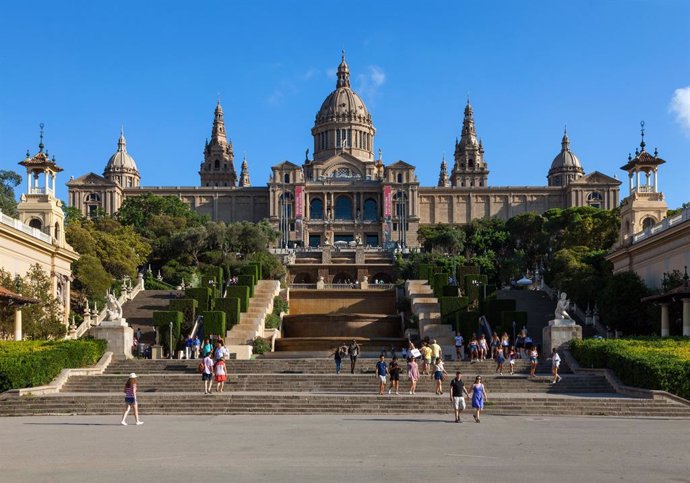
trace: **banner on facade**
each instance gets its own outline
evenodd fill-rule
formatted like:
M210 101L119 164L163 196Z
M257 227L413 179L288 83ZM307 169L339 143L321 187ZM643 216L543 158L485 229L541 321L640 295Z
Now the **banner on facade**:
M384 217L388 218L392 216L392 186L384 186Z
M300 220L303 216L304 209L303 208L303 186L295 186L295 218Z

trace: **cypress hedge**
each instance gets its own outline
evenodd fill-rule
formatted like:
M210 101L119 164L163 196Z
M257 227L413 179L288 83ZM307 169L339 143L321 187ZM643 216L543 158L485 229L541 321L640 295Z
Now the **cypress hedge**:
M0 392L12 389L41 386L47 384L57 376L62 369L85 367L95 364L106 351L107 345L105 340L84 338L79 340L27 341L0 341Z
M225 338L227 330L226 329L226 313L222 311L206 311L199 314L204 317L204 336L208 338L211 334L218 335L222 338Z
M172 348L173 352L177 348L181 341L181 329L184 317L182 312L176 311L153 311L153 323L158 327L159 333L159 340L166 350L166 351L170 351L170 345L169 326L170 322L173 322L173 327L172 340L173 344Z
M240 312L246 312L248 308L249 300L249 287L245 286L235 285L227 288L226 297L231 298L240 298Z
M226 328L229 330L240 322L240 299L236 297L227 297L225 298L221 298L215 299L215 309L224 312L226 315Z
M254 296L255 285L257 280L254 275L239 275L238 278L238 285L245 286L249 287L249 296L250 298Z
M187 298L189 299L174 299L169 301L169 309L172 311L183 312L183 320L186 322L194 322L197 310L198 302L196 299Z
M196 288L189 288L185 290L186 298L191 298L197 300L198 303L197 308L198 311L207 311L213 309L212 304L212 292L211 288L204 286Z

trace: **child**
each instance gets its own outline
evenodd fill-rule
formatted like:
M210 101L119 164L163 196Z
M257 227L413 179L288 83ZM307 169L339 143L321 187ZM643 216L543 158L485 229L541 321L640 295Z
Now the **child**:
M223 392L225 382L227 377L226 366L224 360L221 358L217 360L214 368L215 380L217 384L217 389L216 387L217 392Z
M127 426L126 417L133 406L136 424L141 426L144 422L139 420L138 407L136 395L137 393L137 376L135 373L131 373L126 383L124 388L126 408L122 418L121 425Z
M517 357L516 349L512 346L510 347L509 356L510 374L513 375L514 373L514 369L515 361Z
M503 369L503 365L505 361L505 358L502 347L497 347L496 350L496 358L497 366L495 372L498 372L501 377L502 375Z

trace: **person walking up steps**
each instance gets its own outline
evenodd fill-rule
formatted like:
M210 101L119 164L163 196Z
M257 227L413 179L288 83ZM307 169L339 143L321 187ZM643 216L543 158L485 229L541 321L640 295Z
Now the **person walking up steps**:
M390 387L388 392L390 395L393 390L397 396L398 394L399 384L399 380L401 369L396 356L393 356L392 360L389 366L390 382Z
M408 363L407 367L408 371L407 373L410 380L410 389L409 393L412 395L416 393L416 385L419 378L419 372L418 365L415 359L411 356L407 359Z
M556 348L552 348L552 357L550 358L552 362L552 374L553 378L551 383L554 384L561 381L562 377L558 373L559 368L561 361L561 359L558 353Z
M434 374L433 376L436 382L436 395L443 395L442 384L443 381L447 375L447 373L444 368L444 365L440 357L435 359L434 370Z
M336 374L340 374L341 368L342 359L341 350L338 346L335 350L333 355L335 364L336 372Z
M137 376L135 373L131 373L125 385L124 389L126 409L125 410L121 421L121 425L125 426L127 425L126 418L133 407L136 425L142 425L143 423L139 418L137 396Z
M214 365L210 351L206 355L202 361L202 380L204 384L204 394L211 394L212 387L213 381L213 373Z
M224 385L227 378L227 374L225 361L221 358L216 361L214 368L214 372L215 380L217 384L216 391L222 393L224 389Z
M385 359L383 355L379 355L379 360L376 364L376 375L379 382L379 395L383 395L385 389L387 376L388 374L388 369L387 365L384 360Z
M359 355L360 351L360 347L354 338L348 349L349 354L351 363L351 374L354 374L358 355Z
M480 419L479 417L481 412L484 408L484 403L487 402L487 398L488 394L484 386L481 381L481 376L476 376L475 381L472 387L472 406L476 413L473 415L475 422L480 423Z
M455 423L461 423L462 421L460 414L466 407L464 396L470 397L464 385L461 372L457 370L455 378L451 380L450 387L450 397L453 404L455 415Z
M505 358L502 347L501 348L500 346L496 348L496 360L497 366L495 372L502 376L503 374L503 367L505 360Z

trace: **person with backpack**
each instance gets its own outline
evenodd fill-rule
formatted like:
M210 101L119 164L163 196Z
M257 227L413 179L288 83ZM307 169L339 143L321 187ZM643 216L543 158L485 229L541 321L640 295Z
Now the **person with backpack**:
M202 380L204 384L204 395L211 394L212 384L212 377L214 366L213 361L209 351L200 363L198 369L202 376Z

